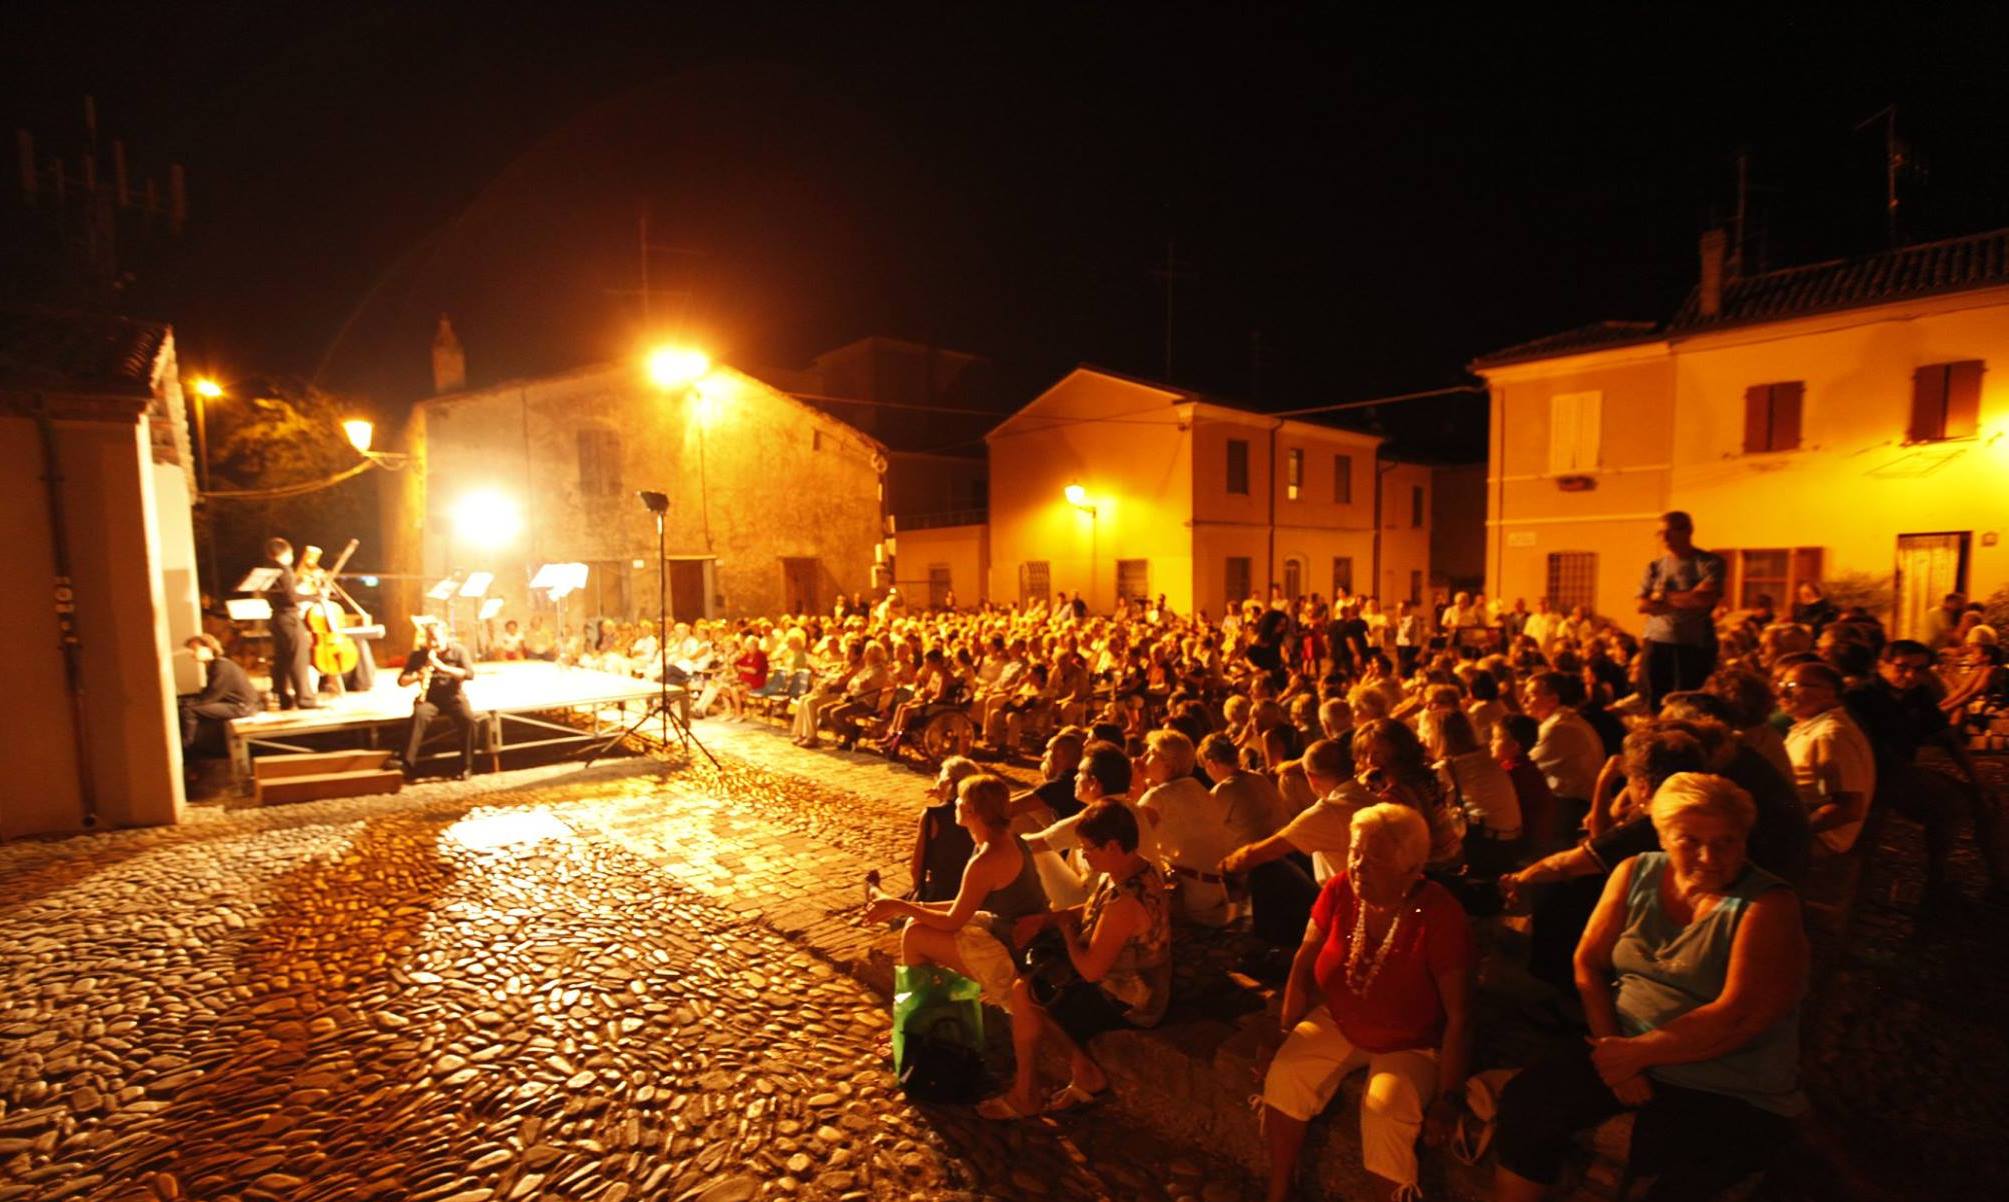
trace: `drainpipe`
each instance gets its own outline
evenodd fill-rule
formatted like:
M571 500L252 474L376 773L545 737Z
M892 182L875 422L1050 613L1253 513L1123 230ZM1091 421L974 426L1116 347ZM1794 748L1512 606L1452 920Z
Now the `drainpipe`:
M1274 560L1275 554L1277 507L1276 469L1277 465L1278 434L1287 418L1276 418L1269 434L1269 449L1266 567L1266 582L1262 595L1265 608L1270 604L1271 588L1279 582Z
M97 826L97 798L89 754L86 701L68 537L54 424L46 396L36 395L37 426L40 435L53 554L53 592L68 693L71 704L74 752L83 825L88 828Z

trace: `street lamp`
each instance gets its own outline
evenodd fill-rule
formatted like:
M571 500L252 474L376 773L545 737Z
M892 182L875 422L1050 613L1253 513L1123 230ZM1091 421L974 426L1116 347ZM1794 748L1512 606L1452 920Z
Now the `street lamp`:
M647 368L650 378L660 389L673 390L695 383L709 371L711 364L708 356L701 351L686 347L667 346L658 348L648 355Z
M211 377L203 376L194 378L190 389L194 397L198 494L209 491L208 454L208 441L206 431L206 401L219 399L225 394L222 385Z
M353 449L361 456L375 466L388 470L400 470L408 464L409 456L402 453L372 451L374 425L370 420L361 418L350 418L341 423L344 433Z
M1097 505L1090 502L1087 491L1079 482L1071 482L1064 488L1064 495L1067 502L1076 509L1089 515L1091 522L1091 550L1089 566L1089 588L1092 595L1095 590L1095 579L1099 570L1097 562L1099 551L1099 511ZM1093 606L1094 600L1091 594L1089 604Z

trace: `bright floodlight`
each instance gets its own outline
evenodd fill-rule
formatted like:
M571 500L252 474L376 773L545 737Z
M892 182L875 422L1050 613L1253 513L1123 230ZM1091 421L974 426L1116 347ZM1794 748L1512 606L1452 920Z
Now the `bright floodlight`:
M676 347L663 347L655 350L648 356L648 371L651 379L659 388L672 389L687 385L701 378L710 368L710 360L703 352L688 348Z
M197 377L193 383L193 389L200 396L206 399L216 399L222 396L223 390L220 384L212 378L206 377Z
M373 437L373 423L365 419L349 419L341 423L344 431L350 443L359 454L367 455L371 448Z
M521 512L514 500L494 489L483 489L464 495L454 506L451 514L457 539L477 547L495 548L507 545L517 536L522 526Z
M1070 504L1079 507L1085 506L1087 502L1087 494L1085 488L1080 483L1072 483L1065 487L1065 497Z

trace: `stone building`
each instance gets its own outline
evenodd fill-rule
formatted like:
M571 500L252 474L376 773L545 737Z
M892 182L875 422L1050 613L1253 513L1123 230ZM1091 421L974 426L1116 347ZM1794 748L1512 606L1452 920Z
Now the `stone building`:
M201 670L179 647L200 629L191 503L194 492L189 440L172 331L165 325L94 314L0 308L0 477L9 482L0 518L0 624L8 638L7 682L14 698L0 745L8 770L0 786L0 839L43 832L175 822L184 803L176 693L202 687Z
M637 491L658 490L670 498L664 533L672 620L828 609L835 595L871 589L882 558L884 446L866 434L743 373L718 365L691 383L661 388L639 361L606 364L435 396L416 404L406 433L409 468L387 478L386 541L408 580L387 599L394 649L410 628L397 629L413 613L445 609L423 595L427 584L455 572L493 572L488 596L504 600L498 620L543 615L553 627L576 626L594 617L651 618L658 612L657 534ZM586 564L585 586L556 602L528 587L541 565ZM434 355L436 377L448 386L464 373L459 348L444 324ZM474 601L454 602L458 622L473 617Z

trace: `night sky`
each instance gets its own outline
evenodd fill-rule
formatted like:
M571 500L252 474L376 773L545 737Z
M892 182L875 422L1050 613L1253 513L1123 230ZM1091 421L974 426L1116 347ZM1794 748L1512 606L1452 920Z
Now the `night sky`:
M475 385L625 355L649 339L636 298L638 213L651 216L656 255L655 333L694 339L734 366L789 365L871 332L931 341L993 357L1023 400L1077 362L1163 375L1164 287L1152 273L1178 245L1173 380L1275 409L1459 384L1475 354L1592 319L1665 319L1694 280L1696 234L1732 209L1737 149L1750 151L1751 260L1776 266L1879 248L1883 241L1883 134L1854 126L1893 101L1913 163L1903 182L1904 235L1915 242L2009 224L2009 24L1986 8L1818 6L1767 17L1673 5L1531 22L1529 5L1372 21L1351 10L1174 6L373 6L11 5L0 15L0 89L9 123L35 130L45 153L79 149L82 94L96 94L103 138L125 137L138 170L187 163L194 221L179 244L135 255L128 310L176 323L186 363L227 376L290 372L363 395L388 415L425 390L434 318L453 314ZM1470 433L1468 407L1436 411Z

